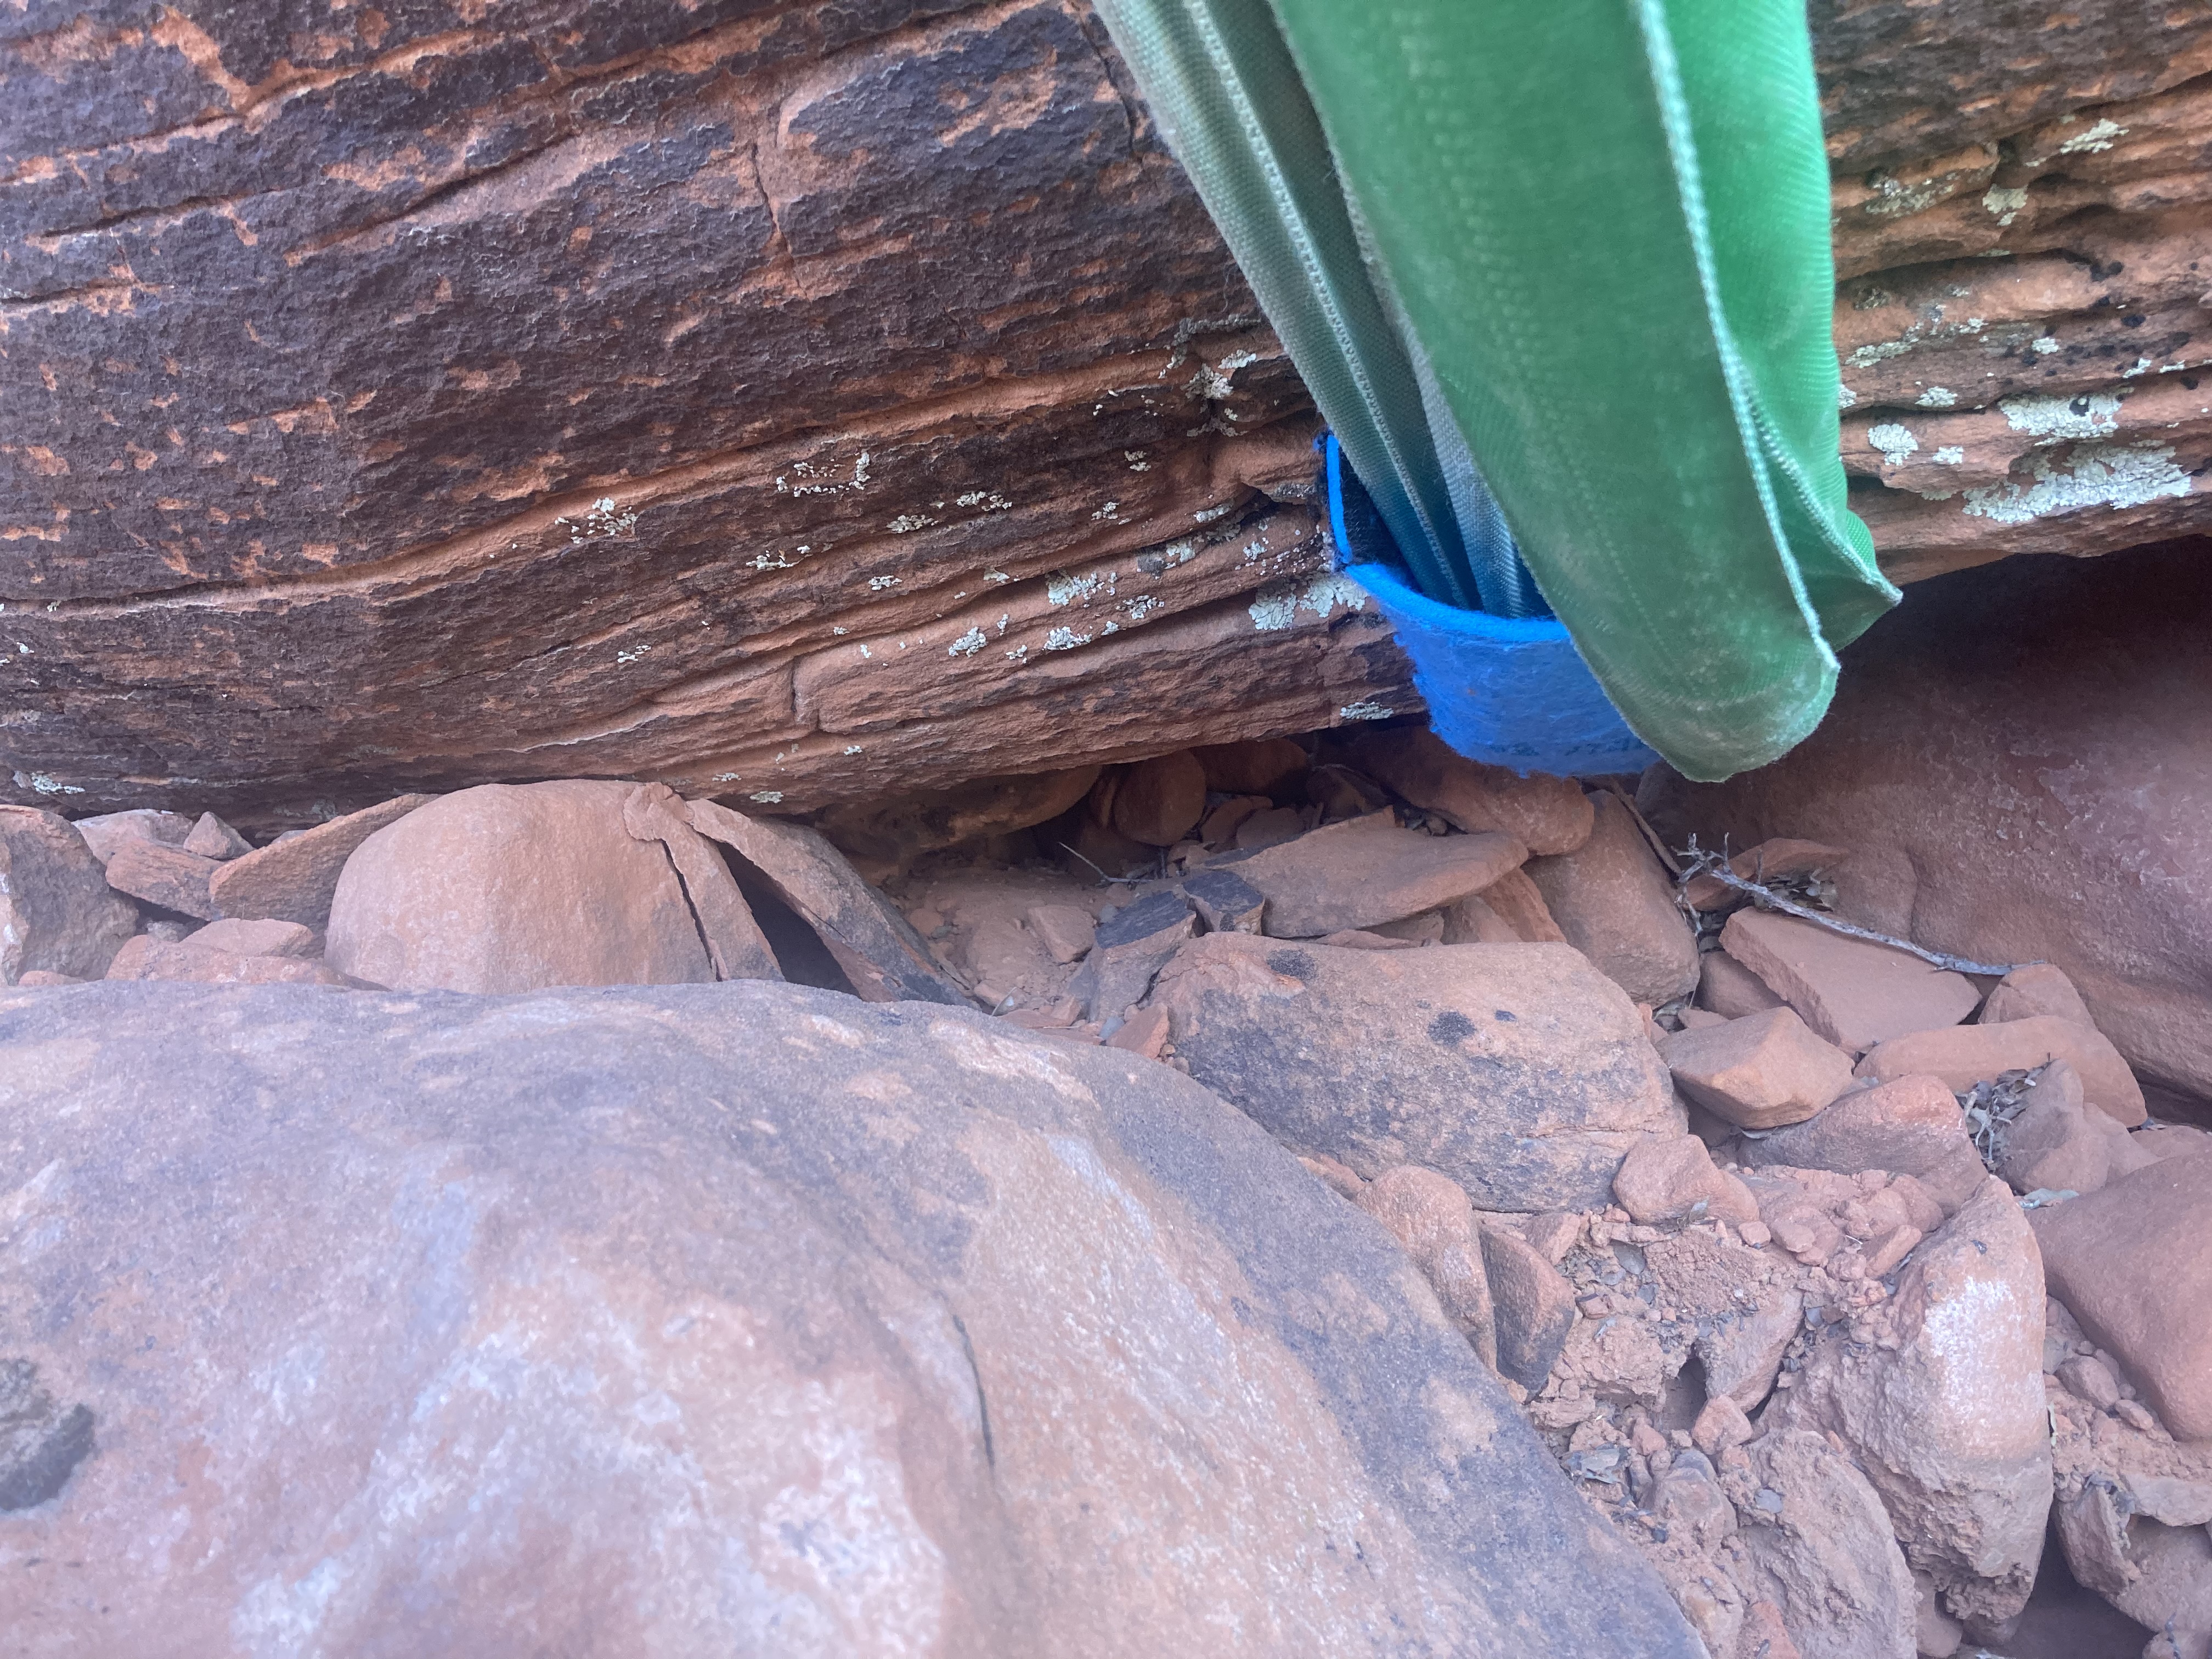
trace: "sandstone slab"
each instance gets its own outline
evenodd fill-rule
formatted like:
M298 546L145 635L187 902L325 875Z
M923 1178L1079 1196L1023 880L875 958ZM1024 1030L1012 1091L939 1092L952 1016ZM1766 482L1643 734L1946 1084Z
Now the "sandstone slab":
M1506 874L1474 896L1513 930L1522 943L1568 943L1565 933L1552 915L1542 894L1523 866Z
M622 801L623 828L635 839L659 845L673 869L717 980L785 977L780 959L716 846L693 827L685 803L665 785L651 784L635 787Z
M1698 967L1695 937L1675 902L1674 888L1626 806L1617 798L1601 793L1593 797L1594 824L1589 838L1571 854L1531 860L1526 869L1568 943L1581 951L1635 1000L1656 1006L1690 994L1698 983Z
M143 933L131 939L117 953L104 977L112 981L167 981L220 985L299 984L343 987L349 983L346 976L319 962L279 955L234 951L185 942L167 942Z
M2051 1061L2037 1079L2025 1107L2004 1130L1996 1170L2022 1194L2043 1190L2090 1194L2103 1186L2112 1171L2114 1138L2127 1134L2107 1114L2086 1107L2080 1077L2065 1060Z
M1380 812L1310 831L1293 840L1228 863L1226 866L1267 899L1262 927L1273 937L1304 939L1404 919L1479 892L1521 865L1527 854L1520 843L1499 834L1434 836L1399 828L1391 813Z
M182 847L196 828L193 819L177 813L152 809L138 809L95 815L75 820L75 826L103 867L118 848L131 841L151 841L164 846Z
M1978 1024L1993 1024L2044 1016L2065 1018L2086 1025L2095 1023L2079 992L2063 969L2049 963L2036 963L2014 969L1991 990L1978 1017Z
M1185 750L1143 760L1121 772L1116 777L1108 822L1117 833L1146 845L1163 848L1174 845L1196 827L1204 814L1207 786L1205 769L1192 751Z
M225 919L210 922L185 937L194 948L220 950L237 955L303 958L319 954L320 944L313 931L300 924L270 919Z
M1702 952L1697 1006L1728 1018L1736 1018L1788 1006L1759 975L1722 950Z
M1184 1650L1196 1628L1223 1654L1430 1650L1690 1659L1698 1649L1656 1579L1574 1495L1397 1248L1237 1113L1170 1070L1120 1054L1020 1041L975 1014L745 982L483 999L114 984L0 997L0 1045L41 1063L0 1071L0 1180L15 1268L0 1284L0 1327L52 1459L39 1501L0 1514L14 1642L26 1655L232 1651L239 1632L276 1631L267 1650L701 1655L744 1650L1103 1656ZM143 1553L149 1527L173 1528L192 1547Z
M137 908L109 887L101 865L76 828L57 814L37 808L0 806L0 983L14 984L27 971L59 973L78 979L97 978L137 926Z
M484 785L415 807L368 837L347 860L331 906L325 955L331 966L350 976L396 989L441 989L489 993L556 986L711 981L716 973L681 877L659 843L635 839L624 824L624 806L637 786L613 781L568 781L526 786ZM714 872L735 892L734 882L718 864Z
M2118 1358L2169 1431L2182 1439L2212 1440L2212 1322L2203 1311L2212 1304L2212 1157L2168 1158L2112 1181L2093 1194L2029 1212L2051 1291L2094 1339Z
M1793 1010L1782 1008L1680 1032L1666 1043L1662 1054L1677 1086L1696 1103L1739 1127L1762 1131L1809 1119L1853 1084L1851 1057L1814 1035Z
M1632 1003L1575 951L1560 945L1454 945L1399 951L1357 951L1217 933L1186 944L1161 972L1156 997L1170 1012L1175 1047L1194 1077L1246 1111L1296 1152L1335 1158L1368 1178L1396 1164L1417 1163L1458 1182L1480 1209L1522 1212L1603 1206L1621 1158L1645 1137L1682 1133L1680 1108Z
M1915 1254L1899 1278L1896 1293L1858 1328L1837 1328L1814 1347L1795 1386L1766 1410L1768 1426L1838 1433L1879 1493L1911 1565L1935 1580L1948 1611L1961 1620L1999 1623L2021 1611L2034 1583L2052 1492L2052 1465L2042 1381L2045 1273L2033 1234L2005 1183L1993 1178Z
M1425 728L1402 727L1365 736L1349 749L1357 764L1414 807L1437 813L1463 832L1502 832L1523 844L1534 856L1572 853L1589 837L1595 819L1590 802L1573 780L1541 775L1522 776L1504 769L1468 760Z
M2148 1115L2142 1088L2114 1046L2096 1028L2055 1016L2037 1016L1990 1025L1956 1026L1891 1039L1867 1053L1856 1069L1861 1076L1887 1080L1913 1074L1932 1075L1959 1093L2007 1071L2030 1069L2054 1060L2065 1060L2080 1076L2086 1100L2128 1128L2142 1122Z
M1978 1193L1987 1172L1969 1137L1957 1099L1939 1078L1910 1074L1883 1084L1846 1092L1811 1119L1746 1141L1742 1156L1746 1164L1832 1170L1847 1175L1875 1170L1913 1176L1951 1214Z
M211 875L221 866L216 860L151 840L133 838L120 842L106 862L107 883L119 892L184 915L209 921L219 914L209 890Z
M274 918L321 929L327 924L341 872L352 854L372 836L434 798L427 795L405 795L325 822L225 863L210 878L210 893L221 915L252 919Z
M1907 953L1829 931L1808 921L1778 914L1745 908L1731 915L1722 934L1724 951L1753 971L1825 1040L1856 1055L1904 1033L1954 1025L1972 1012L1981 999L1970 979L1935 967Z

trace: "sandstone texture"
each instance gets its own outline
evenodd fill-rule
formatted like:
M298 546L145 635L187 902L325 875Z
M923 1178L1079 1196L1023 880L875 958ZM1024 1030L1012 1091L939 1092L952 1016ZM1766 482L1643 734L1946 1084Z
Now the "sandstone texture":
M1265 896L1261 928L1271 936L1303 939L1399 921L1482 891L1520 867L1527 855L1522 845L1498 832L1437 837L1397 827L1393 813L1380 811L1329 826L1222 866Z
M1999 1023L1928 1030L1892 1039L1869 1051L1857 1066L1860 1075L1884 1081L1919 1073L1937 1078L1954 1091L1965 1091L1978 1081L2063 1060L2078 1075L2085 1099L2126 1127L2143 1121L2146 1112L2142 1091L2119 1053L2095 1027L2059 1017L2045 1015Z
M1676 902L1674 885L1626 807L1609 793L1593 796L1594 827L1585 842L1571 854L1531 860L1525 867L1564 937L1635 1000L1655 1006L1689 994L1699 982L1697 941Z
M690 884L657 841L636 839L624 823L624 805L637 787L617 782L571 781L523 786L487 785L438 799L375 832L348 860L331 908L327 958L337 970L388 988L501 992L553 986L701 981L718 977L697 905L686 897ZM726 902L744 911L733 879L718 860L706 867ZM781 976L761 943L747 977Z
M2202 1155L2166 1159L2112 1182L2095 1194L2029 1213L2051 1289L2087 1332L2121 1361L2171 1433L2186 1440L2212 1440L2212 1322L2203 1312L2212 1303L2212 1158Z
M1751 969L1814 1031L1837 1048L1859 1054L1887 1039L1913 1031L1954 1025L1974 1012L1981 996L1964 975L1940 969L1905 951L1844 935L1799 918L1745 908L1730 915L1721 934L1725 952Z
M1079 3L647 0L574 19L533 0L398 9L235 6L161 25L126 14L19 17L0 33L0 257L10 310L0 393L0 583L13 720L0 744L0 792L20 803L160 806L213 783L232 819L299 822L397 793L601 771L794 811L1419 711L1404 662L1363 597L1328 574L1312 512L1311 405L1097 22ZM2212 25L2192 9L2106 0L2053 14L2009 0L1822 4L1812 15L1831 149L1847 465L1887 568L1906 580L2024 550L2105 550L2193 527L2212 422L2201 405L2204 95Z
M2212 981L2206 976L2204 940L2212 937L2212 563L2193 543L2094 560L2018 559L1909 588L1903 605L1846 651L1837 699L1821 727L1782 762L1717 786L1685 786L1663 775L1649 779L1642 798L1673 844L1797 834L1850 846L1853 854L1833 870L1838 914L1888 933L1990 963L2051 963L2069 976L2101 1030L2147 1082L2212 1100Z
M0 806L0 983L13 984L26 972L57 973L80 979L98 978L137 926L137 908L108 885L100 863L75 827L55 813L34 808Z
M1778 1165L1850 1173L1872 1169L1912 1176L1948 1212L1954 1212L1979 1190L1987 1172L1969 1137L1956 1097L1939 1078L1910 1074L1875 1086L1853 1089L1803 1122L1745 1141L1742 1157L1748 1165Z
M39 1062L0 1072L0 1182L12 1271L0 1283L0 1400L33 1449L0 1518L12 1647L27 1655L263 1652L839 1653L1131 1655L1208 1650L1257 1655L1413 1650L1689 1659L1700 1650L1657 1579L1577 1497L1392 1241L1206 1091L1145 1060L1040 1047L971 1014L744 983L492 998L130 985L0 994L0 1041Z
M1415 1163L1457 1182L1480 1210L1528 1212L1607 1204L1620 1162L1643 1139L1680 1134L1683 1126L1663 1069L1626 997L1572 950L1559 945L1442 945L1401 951L1363 951L1220 933L1185 944L1161 971L1155 997L1170 1012L1174 1047L1193 1077L1250 1115L1297 1153L1333 1157L1369 1179L1395 1164Z
M1838 1433L1882 1498L1908 1561L1935 1581L1953 1615L2001 1622L2025 1606L2041 1554L2053 1473L2040 1377L2045 1323L2043 1265L2028 1224L2003 1182L1992 1178L1911 1258L1870 1342L1850 1340L1840 1330L1815 1347L1797 1384L1767 1419L1771 1425Z
M1666 1042L1662 1054L1676 1085L1690 1099L1729 1123L1755 1130L1771 1129L1810 1119L1854 1083L1850 1056L1813 1034L1795 1012L1784 1007L1684 1031Z
M210 896L222 915L233 918L286 920L319 929L328 921L341 872L352 854L368 838L432 798L409 794L385 801L288 835L226 864L209 876Z
M1587 841L1595 821L1591 803L1573 781L1540 775L1521 777L1506 769L1467 760L1424 727L1402 727L1358 739L1349 749L1362 769L1413 806L1437 812L1455 827L1467 832L1498 831L1513 837L1536 856L1571 853Z

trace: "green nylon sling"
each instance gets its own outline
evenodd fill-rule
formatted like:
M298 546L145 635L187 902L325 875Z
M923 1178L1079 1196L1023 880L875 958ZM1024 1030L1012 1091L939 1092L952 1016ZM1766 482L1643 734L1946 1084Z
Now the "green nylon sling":
M1105 18L1154 112L1425 593L1463 608L1488 589L1479 545L1455 519L1446 468L1463 439L1540 587L1613 702L1638 735L1691 778L1717 779L1778 757L1818 724L1836 684L1836 652L1897 599L1846 500L1840 462L1826 169L1802 6L1767 0L1101 0Z

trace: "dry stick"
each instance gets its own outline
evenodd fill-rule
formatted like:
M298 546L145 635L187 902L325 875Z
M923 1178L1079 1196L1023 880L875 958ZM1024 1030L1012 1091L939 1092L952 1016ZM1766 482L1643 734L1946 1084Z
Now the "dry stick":
M1127 877L1117 878L1109 876L1092 860L1071 846L1063 842L1059 844L1062 849L1087 865L1098 873L1102 882L1107 884L1135 884L1140 878Z
M1713 854L1697 855L1701 860L1715 860L1701 866L1695 861L1681 878L1684 882L1697 875L1709 875L1725 886L1752 896L1762 908L1770 908L1838 933L1903 951L1940 968L1965 974L2004 976L2014 970L2014 966L1985 963L1924 948L1911 942L1851 924L1833 916L1794 902L1770 889L1738 876Z

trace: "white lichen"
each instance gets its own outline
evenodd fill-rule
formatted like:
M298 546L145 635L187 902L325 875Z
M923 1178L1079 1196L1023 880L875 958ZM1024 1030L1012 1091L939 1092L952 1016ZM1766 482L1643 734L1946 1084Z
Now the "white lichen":
M918 514L905 514L896 517L888 524L887 528L893 534L906 534L933 526L939 522L935 518Z
M1958 400L1956 394L1952 389L1942 386L1930 386L1923 392L1916 401L1919 407L1933 409L1944 409L1954 407Z
M2033 435L2043 445L2106 436L2116 431L2121 400L2110 393L2087 393L2070 398L2031 394L2018 395L2000 399L1998 405L2013 429Z
M948 647L948 654L954 657L973 656L980 653L988 643L988 638L980 626L972 626L969 629Z
M2010 226L2014 217L2027 205L2027 193L2026 188L2004 188L1993 186L1983 196L1982 205L1996 219L2000 228Z
M1392 708L1370 700L1357 702L1342 707L1337 711L1339 719L1345 721L1378 720L1391 718L1395 712Z
M1866 436L1869 446L1881 453L1885 465L1893 466L1900 465L1920 447L1916 436L1905 427L1899 423L1888 422L1870 427Z
M2100 152L2112 149L2114 141L2129 131L2109 118L2100 118L2087 129L2069 138L2058 146L2057 155L2069 155Z
M1954 466L1962 465L1965 458L1963 447L1960 446L1945 446L1934 450L1930 458L1934 464Z
M2174 463L2172 446L2142 442L2132 445L2083 444L2075 448L2061 466L2045 455L2033 457L2032 482L2024 485L2010 479L2000 485L1966 491L1964 513L2010 526L2100 505L2119 509L2144 505L2160 498L2183 498L2191 493L2191 477Z
M750 798L757 803L772 805L781 803L784 799L783 792L770 790L754 792Z
M1325 573L1302 586L1291 583L1262 588L1247 611L1258 631L1280 631L1292 628L1301 610L1312 612L1317 618L1325 619L1336 609L1363 610L1367 601L1367 593L1347 578L1337 573Z

